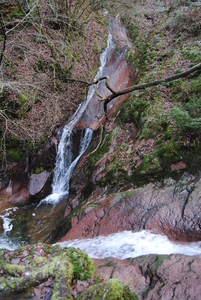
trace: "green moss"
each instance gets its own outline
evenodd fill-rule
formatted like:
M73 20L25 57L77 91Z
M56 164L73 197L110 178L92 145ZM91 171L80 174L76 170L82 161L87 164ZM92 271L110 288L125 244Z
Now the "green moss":
M44 170L43 166L38 166L35 170L35 174L38 174L44 171Z
M25 93L21 93L19 96L18 104L20 105L24 104L24 101L25 103L28 99L28 95Z
M43 264L46 260L46 258L41 256L39 256L34 259L33 266L38 266L39 264Z
M21 150L19 149L14 149L16 150L12 149L9 149L7 152L7 159L13 161L19 161L22 154Z
M90 278L94 271L94 267L92 259L87 255L79 250L71 249L66 249L66 251L69 257L73 267L73 277L78 280L87 280Z
M153 264L152 263L150 269L153 274L156 274L158 269L163 263L164 259L169 259L169 256L165 255L158 255L155 260ZM152 255L149 256L152 257Z
M97 150L89 157L90 163L93 167L97 161L101 159L104 155L106 153L109 151L109 147L110 147L111 142L110 138L111 139L109 134L106 134L103 138L103 140L101 144Z
M10 274L12 276L18 273L18 277L13 277L11 281L3 277L0 278L0 287L4 290L12 291L16 291L20 292L28 290L33 286L39 284L45 280L47 280L50 276L54 278L53 294L51 299L56 300L71 299L70 286L71 282L73 278L73 267L66 251L58 247L54 247L54 252L53 250L53 246L47 248L52 251L51 256L47 257L43 257L39 256L32 261L26 266L20 265L16 265L5 262L2 266L4 273ZM83 268L86 268L85 263L89 263L90 267L89 268L91 271L92 267L91 268L92 261L86 259L87 254L83 254L84 259L81 260L81 254L79 253L78 259L80 259L83 263ZM18 252L14 252L13 256L18 255ZM21 276L23 274L27 274L27 276ZM34 252L34 245L32 249ZM3 254L1 251L1 257ZM74 263L76 263L76 259L75 259ZM73 251L76 253L76 250Z
M83 295L78 297L77 299L80 300L103 300L101 299L110 300L124 300L123 295L123 288L119 280L115 279L111 279L107 281L88 288L87 292Z
M129 287L128 286L124 286L123 289L123 299L126 300L138 300L138 298L136 294L130 291Z
M10 264L6 264L4 267L4 272L9 273L7 274L13 275L15 272L20 274L25 268L25 266L17 265Z
M29 104L28 99L29 99L27 94L26 93L22 93L19 95L19 99L16 104L16 115L18 119L20 119L25 116L26 112L30 109L31 105Z
M13 138L9 137L8 137L5 142L4 147L5 145L5 150L6 150L4 154L6 154L6 159L8 163L13 162L19 162L26 150L25 151L26 147L28 149L29 147L25 145L27 144L20 141L20 140L14 137ZM3 158L3 155L2 156Z

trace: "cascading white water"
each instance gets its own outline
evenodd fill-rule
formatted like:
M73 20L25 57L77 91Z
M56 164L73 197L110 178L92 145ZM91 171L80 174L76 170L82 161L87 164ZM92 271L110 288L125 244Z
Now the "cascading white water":
M86 253L93 258L99 258L103 259L107 257L112 257L120 259L133 258L143 255L150 254L168 254L178 253L188 255L196 255L201 254L201 242L187 243L174 243L169 241L167 237L144 230L140 232L125 231L105 236L100 236L90 239L80 239L58 243L62 248L69 247L78 248Z
M80 145L79 153L76 159L73 160L73 143L72 139L74 126L79 120L83 114L87 106L95 91L95 89L92 85L89 89L88 94L86 99L78 108L73 116L71 117L69 122L65 126L63 130L61 139L58 148L57 152L56 163L53 181L52 188L52 194L51 194L41 201L39 205L43 204L41 203L55 204L64 197L68 196L69 188L69 181L75 167L78 161L83 154L87 149L90 143L93 133L93 129L87 128L82 131ZM113 50L115 46L113 42L111 33L109 33L107 41L107 47L103 52L100 57L100 67L94 79L94 81L102 76L105 69L109 53Z
M93 130L89 128L82 130L81 138L80 142L79 153L77 157L73 161L73 153L72 132L68 128L64 128L61 140L59 144L57 157L56 164L55 173L52 186L52 194L48 196L40 202L40 204L44 203L55 204L62 198L65 196L68 196L69 188L69 181L75 167L78 161L83 154L87 149L90 143L93 134Z
M16 207L12 207L14 208L7 208L0 217L2 219L3 223L3 229L4 231L0 238L0 248L3 249L13 250L17 248L19 246L8 239L7 233L11 231L13 227L12 222L12 216L13 212L17 211L19 209Z

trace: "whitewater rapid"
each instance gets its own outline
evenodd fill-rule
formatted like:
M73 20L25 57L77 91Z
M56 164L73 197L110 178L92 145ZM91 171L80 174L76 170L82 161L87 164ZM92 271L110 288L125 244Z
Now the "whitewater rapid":
M57 244L63 248L68 247L78 248L86 253L93 258L102 259L110 257L121 259L133 258L144 255L151 254L166 254L168 255L177 253L187 255L201 255L201 242L187 243L178 243L172 242L165 236L157 234L152 233L152 232L144 230L140 232L136 232L126 231L120 232L106 236L100 236L90 239L78 239L70 241L65 241Z

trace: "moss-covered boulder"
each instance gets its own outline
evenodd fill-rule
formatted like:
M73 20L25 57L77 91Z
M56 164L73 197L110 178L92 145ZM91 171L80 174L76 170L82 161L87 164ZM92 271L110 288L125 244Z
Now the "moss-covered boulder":
M23 246L14 251L0 250L0 299L18 299L14 297L19 294L28 299L39 299L64 300L77 298L80 299L108 299L112 300L135 299L129 297L134 294L123 287L119 281L115 279L99 283L98 275L94 275L94 264L92 260L89 256L78 249L70 248L63 249L58 246L53 246L45 244L39 244L35 245L29 245Z
M62 249L57 246L52 246L39 244L30 246L31 245L24 246L14 251L2 250L0 252L1 261L0 270L1 275L0 280L0 292L6 291L20 293L25 293L31 296L37 293L38 289L37 287L42 284L49 281L49 287L52 294L51 298L52 300L71 299L71 282L76 278L90 278L94 270L93 262L87 255L78 250L72 249Z

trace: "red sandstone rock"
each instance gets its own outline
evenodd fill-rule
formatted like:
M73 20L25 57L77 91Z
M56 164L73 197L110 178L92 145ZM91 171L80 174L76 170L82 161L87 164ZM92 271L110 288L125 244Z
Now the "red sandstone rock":
M171 299L176 300L183 300L187 299L192 300L199 300L201 293L201 267L200 269L201 261L201 256L195 256L191 257L182 255L166 255L162 256L154 255L145 255L147 256L139 257L134 259L120 260L112 258L101 260L94 259L94 262L97 268L97 272L101 278L105 280L112 278L116 278L120 280L122 284L127 286L138 295L139 300L144 299L149 300L153 299L157 300L162 299L167 300Z
M126 30L117 22L111 23L111 28L110 28L116 47L119 51L114 51L110 57L107 62L107 73L103 75L109 77L109 83L114 90L120 90L130 86L134 83L137 77L138 72L134 72L133 68L125 60L125 48L130 48L130 42L127 35ZM106 119L104 115L104 101L100 101L100 97L96 94L94 94L89 103L83 115L76 125L77 129L88 127L93 128L91 129L96 130L101 126L99 125L104 123ZM112 100L107 106L107 111L108 117L111 117L114 112L127 97L129 95L122 95ZM99 83L99 93L104 98L112 93L106 88L104 81Z
M181 241L196 241L201 239L200 223L201 215L201 179L193 190L188 186L182 186L173 185L162 188L156 188L152 183L147 186L126 192L115 194L107 198L98 199L99 205L93 208L89 211L85 210L85 215L79 215L78 223L61 239L62 241L85 237L92 237L100 235L106 235L125 230L139 231L143 229L152 230L155 232L167 235L169 239Z
M28 202L29 200L29 192L28 188L25 187L14 193L9 197L8 202L15 205L24 204Z

